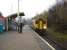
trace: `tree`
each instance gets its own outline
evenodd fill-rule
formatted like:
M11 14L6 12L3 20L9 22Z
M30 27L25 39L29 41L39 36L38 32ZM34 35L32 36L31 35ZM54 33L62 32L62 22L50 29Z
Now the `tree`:
M62 31L67 30L67 5L66 7L67 3L67 2L64 1L64 3L60 3L53 6L49 11L48 22L50 27L54 27L55 30L60 31L58 30Z

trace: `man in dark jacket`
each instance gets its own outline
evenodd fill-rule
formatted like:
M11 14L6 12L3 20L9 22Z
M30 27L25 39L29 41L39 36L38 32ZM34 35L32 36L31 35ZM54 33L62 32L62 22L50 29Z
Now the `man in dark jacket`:
M19 25L20 29L19 32L22 33L22 28L23 30L24 23L20 23L20 27Z
M19 24L19 32L22 33L24 25L24 18L22 18Z

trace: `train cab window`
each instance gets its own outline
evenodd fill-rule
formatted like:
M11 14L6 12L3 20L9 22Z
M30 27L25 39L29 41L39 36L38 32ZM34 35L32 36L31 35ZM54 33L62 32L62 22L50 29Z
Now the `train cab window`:
M44 24L46 24L46 21L43 21Z
M38 21L36 21L36 24L38 24Z

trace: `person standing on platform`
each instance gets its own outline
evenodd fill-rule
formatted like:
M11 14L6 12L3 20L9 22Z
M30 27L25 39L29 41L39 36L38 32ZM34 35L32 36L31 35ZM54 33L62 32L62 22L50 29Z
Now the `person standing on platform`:
M23 31L24 22L24 18L22 18L21 20L20 18L19 25L19 33L22 33Z

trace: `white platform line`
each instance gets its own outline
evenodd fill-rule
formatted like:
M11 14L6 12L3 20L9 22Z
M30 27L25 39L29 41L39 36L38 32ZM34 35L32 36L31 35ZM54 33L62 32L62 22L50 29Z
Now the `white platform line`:
M44 39L34 31L36 36L37 36L45 43L53 50L57 50L53 47ZM33 30L32 29L32 31L33 31Z

